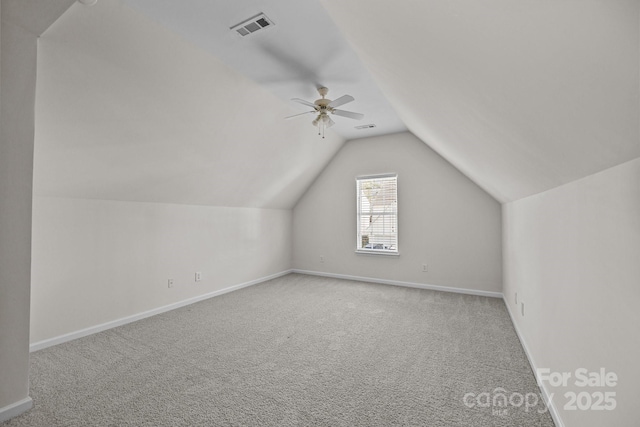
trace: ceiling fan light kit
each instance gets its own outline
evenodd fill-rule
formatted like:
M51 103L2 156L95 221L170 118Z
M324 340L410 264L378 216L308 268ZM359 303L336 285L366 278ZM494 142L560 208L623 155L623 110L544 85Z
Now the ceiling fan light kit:
M287 117L289 119L311 113L318 114L311 124L318 127L318 134L325 138L325 129L334 125L336 123L328 116L331 114L349 118L357 120L361 120L364 116L363 114L337 109L335 108L355 100L351 95L343 95L342 97L332 100L325 98L328 93L328 88L324 87L319 87L318 91L321 97L312 103L298 98L293 98L292 101L299 103L312 108L313 110Z

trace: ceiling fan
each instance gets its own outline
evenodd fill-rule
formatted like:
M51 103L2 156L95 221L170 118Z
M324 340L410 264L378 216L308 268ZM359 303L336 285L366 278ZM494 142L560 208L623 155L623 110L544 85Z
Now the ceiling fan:
M335 122L328 116L331 114L345 117L357 120L361 120L364 116L363 114L337 109L335 108L355 100L351 95L344 95L332 101L324 97L329 93L327 87L319 87L318 91L322 98L316 100L312 103L298 98L293 98L292 101L314 108L314 110L286 117L288 119L308 114L317 114L317 116L312 122L313 125L318 127L319 134L324 138L324 132L326 128L331 127Z

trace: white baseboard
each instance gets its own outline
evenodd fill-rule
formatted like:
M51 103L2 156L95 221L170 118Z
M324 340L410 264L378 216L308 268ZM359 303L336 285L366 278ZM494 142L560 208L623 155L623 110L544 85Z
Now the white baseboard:
M554 401L550 399L551 395L544 382L539 378L537 370L538 366L535 362L527 344L523 336L520 332L508 302L505 297L503 299L508 312L517 335L521 343L530 365L534 373L534 375L543 395L545 401L549 410L550 415L555 423L556 427L564 427L564 424L561 419L558 412Z
M30 396L26 398L21 400L10 405L0 408L0 423L1 423L17 416L27 411L33 407L33 402Z
M480 290L461 288L443 286L417 283L392 280L355 276L322 272L303 270L297 269L293 269L292 272L302 274L350 280L377 283L398 286L449 292L498 298L503 298L503 294L499 292L486 291Z
M218 290L154 309L104 323L48 339L30 344L30 352L36 351L59 344L100 332L172 310L214 297L283 276L292 272L292 270L286 270L281 272Z

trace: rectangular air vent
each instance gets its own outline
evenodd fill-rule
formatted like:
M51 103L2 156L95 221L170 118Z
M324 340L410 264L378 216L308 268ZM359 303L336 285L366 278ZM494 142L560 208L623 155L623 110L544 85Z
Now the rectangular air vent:
M358 130L374 128L377 126L374 124L369 124L365 125L355 126L355 129L360 129Z
M270 20L264 13L260 13L230 28L231 30L235 31L243 37L253 33L257 31L274 25L273 21Z

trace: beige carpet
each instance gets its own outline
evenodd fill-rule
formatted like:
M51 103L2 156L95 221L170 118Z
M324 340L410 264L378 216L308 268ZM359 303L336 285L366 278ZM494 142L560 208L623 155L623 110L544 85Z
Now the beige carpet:
M532 408L520 404L519 396L540 394L503 302L497 299L291 274L271 281L32 354L31 365L31 392L35 408L1 426L421 426L554 426L548 413L540 413L542 404ZM483 405L501 391L514 402L505 406Z

